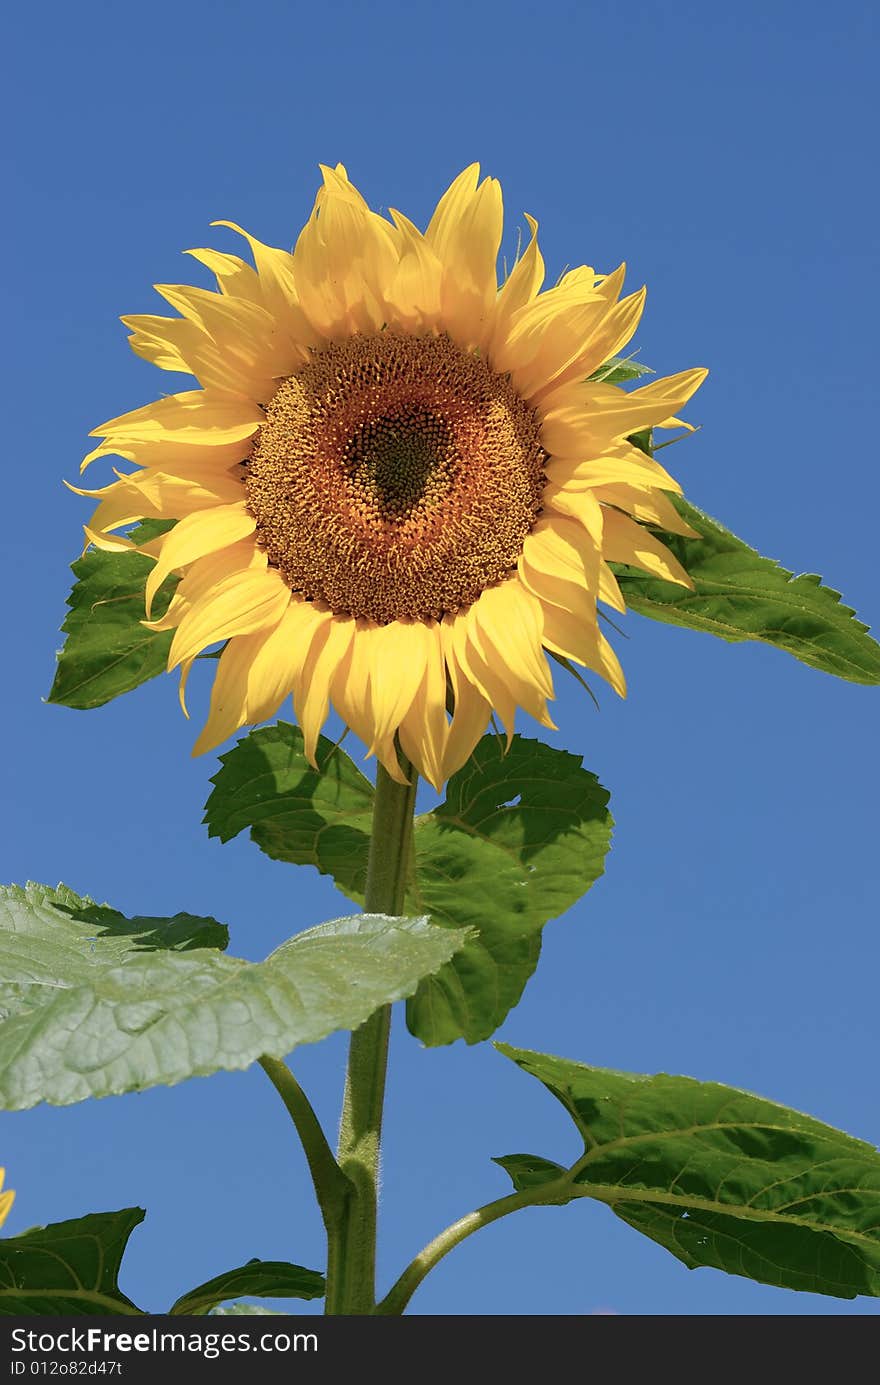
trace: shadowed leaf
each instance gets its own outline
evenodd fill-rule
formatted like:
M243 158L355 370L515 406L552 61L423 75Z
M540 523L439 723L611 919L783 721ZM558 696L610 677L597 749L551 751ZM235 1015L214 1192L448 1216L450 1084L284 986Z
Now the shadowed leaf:
M641 1076L600 1069L498 1043L497 1050L542 1082L565 1107L584 1141L584 1153L568 1171L538 1156L513 1155L496 1161L506 1168L517 1190L534 1190L536 1204L590 1197L605 1203L623 1220L666 1248L689 1268L712 1267L772 1285L848 1298L880 1294L880 1153L874 1147L796 1111L731 1087L668 1075Z
M290 1298L313 1299L322 1297L325 1291L325 1283L322 1274L289 1263L254 1259L243 1266L220 1275L181 1296L168 1311L173 1315L204 1315L228 1300L239 1297Z
M91 1215L30 1230L16 1237L0 1239L0 1315L135 1315L141 1312L119 1289L117 1279L121 1262L131 1232L144 1219L143 1209L131 1208L116 1212Z
M92 548L71 565L76 581L68 598L69 610L61 629L65 636L48 701L79 710L98 707L165 671L173 631L154 632L145 627L144 587L153 563L148 557L134 553L112 553ZM134 542L143 543L170 528L169 521L146 521L130 532ZM178 580L170 577L161 587L153 607L154 619L164 614Z
M426 915L442 927L472 929L470 940L443 968L422 983L407 1007L411 1031L428 1045L447 1043L461 1037L472 1043L490 1036L517 1002L538 961L542 927L581 897L601 874L612 831L607 794L577 756L519 736L505 755L493 735L481 739L470 761L449 781L445 803L415 819L414 864L406 901L407 911ZM331 876L345 895L362 903L372 817L373 787L340 748L321 737L318 748L319 773L306 764L300 728L283 723L250 734L224 756L205 810L209 833L226 840L250 826L252 839L272 858L312 866Z

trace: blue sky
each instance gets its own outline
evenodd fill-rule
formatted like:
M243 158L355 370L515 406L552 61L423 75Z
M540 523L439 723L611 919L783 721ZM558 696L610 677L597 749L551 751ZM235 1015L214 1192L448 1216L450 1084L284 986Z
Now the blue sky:
M712 375L689 411L703 431L667 455L694 501L791 569L821 572L870 621L880 622L876 559L876 187L872 127L877 8L869 3L522 4L221 3L52 4L10 12L12 56L0 95L8 131L4 367L8 387L4 540L7 673L1 685L7 780L2 879L64 881L130 913L210 912L231 926L235 953L259 958L290 933L347 910L327 880L265 860L244 838L222 848L199 824L216 759L190 759L194 729L179 716L174 681L165 677L98 712L44 706L85 506L66 491L95 423L153 398L169 381L129 353L119 313L162 311L149 285L188 278L184 247L228 242L209 222L233 218L273 244L290 244L313 201L317 163L341 160L375 206L397 206L423 225L440 190L473 158L503 181L511 252L523 210L538 216L551 278L567 264L629 265L629 286L649 285L641 356L664 374L701 363ZM598 714L573 685L559 687L556 743L578 752L611 790L617 831L605 878L569 915L546 929L542 968L501 1034L514 1043L629 1071L676 1071L752 1089L880 1143L876 1079L877 691L835 681L765 647L733 646L629 616L619 647L631 688L625 705L603 690ZM260 1071L95 1103L0 1117L0 1160L19 1195L6 1231L140 1202L149 1216L132 1241L121 1284L143 1306L158 1311L186 1288L254 1255L321 1266L320 1224L285 1114ZM462 1246L423 1287L412 1308L423 1313L860 1314L877 1306L785 1293L706 1270L693 1274L596 1205L580 1204L512 1217ZM506 1189L489 1156L527 1148L560 1159L576 1146L562 1109L488 1046L421 1051L399 1021L393 1042L379 1270L385 1284L441 1226ZM339 1038L296 1054L295 1069L330 1127L335 1125L345 1044Z

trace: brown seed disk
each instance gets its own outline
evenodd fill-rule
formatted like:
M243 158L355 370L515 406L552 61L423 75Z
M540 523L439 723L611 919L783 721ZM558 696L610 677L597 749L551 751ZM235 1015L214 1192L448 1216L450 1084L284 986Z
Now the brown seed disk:
M468 605L514 569L526 537L540 509L545 460L536 413L516 394L507 378L494 373L482 358L462 351L447 337L413 337L386 331L370 336L356 336L314 352L305 367L278 386L246 467L245 485L249 509L257 521L256 539L298 596L325 602L335 612L386 623L402 617L437 619Z

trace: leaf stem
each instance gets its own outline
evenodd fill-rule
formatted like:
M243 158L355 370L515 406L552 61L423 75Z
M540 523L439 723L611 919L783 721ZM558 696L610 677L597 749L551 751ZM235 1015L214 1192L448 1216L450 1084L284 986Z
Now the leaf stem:
M293 1122L306 1156L316 1196L328 1235L338 1223L345 1204L351 1192L351 1184L338 1165L318 1119L306 1095L288 1066L284 1062L264 1054L259 1060L260 1065L278 1092Z
M558 1201L568 1186L568 1172L565 1176L537 1188L522 1190L491 1202L461 1218L443 1231L422 1250L405 1269L386 1296L375 1309L376 1315L398 1315L402 1314L416 1290L431 1270L453 1249L473 1233L513 1212L532 1206L546 1205Z
M337 1227L330 1233L325 1311L331 1315L348 1314L369 1315L375 1311L375 1269L380 1145L391 1013L391 1006L382 1007L351 1036L338 1149L338 1165L352 1186ZM411 765L401 756L401 769L410 782L398 783L379 763L365 891L365 911L393 916L402 915L409 862L417 776Z

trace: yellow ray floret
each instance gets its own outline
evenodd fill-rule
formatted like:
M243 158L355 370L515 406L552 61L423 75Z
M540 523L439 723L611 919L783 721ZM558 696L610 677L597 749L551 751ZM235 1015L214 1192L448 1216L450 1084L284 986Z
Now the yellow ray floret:
M2 1191L5 1175L5 1170L0 1167L0 1227L5 1222L14 1201L15 1195L13 1190Z
M253 261L209 248L187 252L214 276L216 287L156 286L174 313L123 317L134 351L161 369L191 373L196 386L112 419L93 432L100 441L84 461L121 457L130 467L104 488L75 491L98 501L86 541L122 553L136 546L121 530L139 519L172 520L173 527L139 546L155 562L146 585L145 620L153 629L173 631L169 663L185 680L197 655L220 644L207 723L196 741L196 754L211 749L245 726L269 719L291 697L310 758L332 707L394 776L401 777L397 747L436 788L467 759L495 711L510 737L521 709L549 728L553 686L548 653L593 669L623 695L624 673L598 622L598 602L622 612L625 603L609 563L628 563L665 580L689 584L688 574L646 525L689 535L668 496L681 490L671 474L627 440L639 430L672 425L707 373L691 369L630 391L591 378L632 339L644 308L643 288L622 298L624 267L606 275L580 265L545 290L537 221L528 216L529 241L504 283L497 282L504 213L500 184L472 164L445 191L424 232L398 210L380 216L370 208L341 165L324 168L314 207L291 252L266 245L230 221L216 222L243 237ZM152 600L170 575L180 580L164 615L151 621Z

